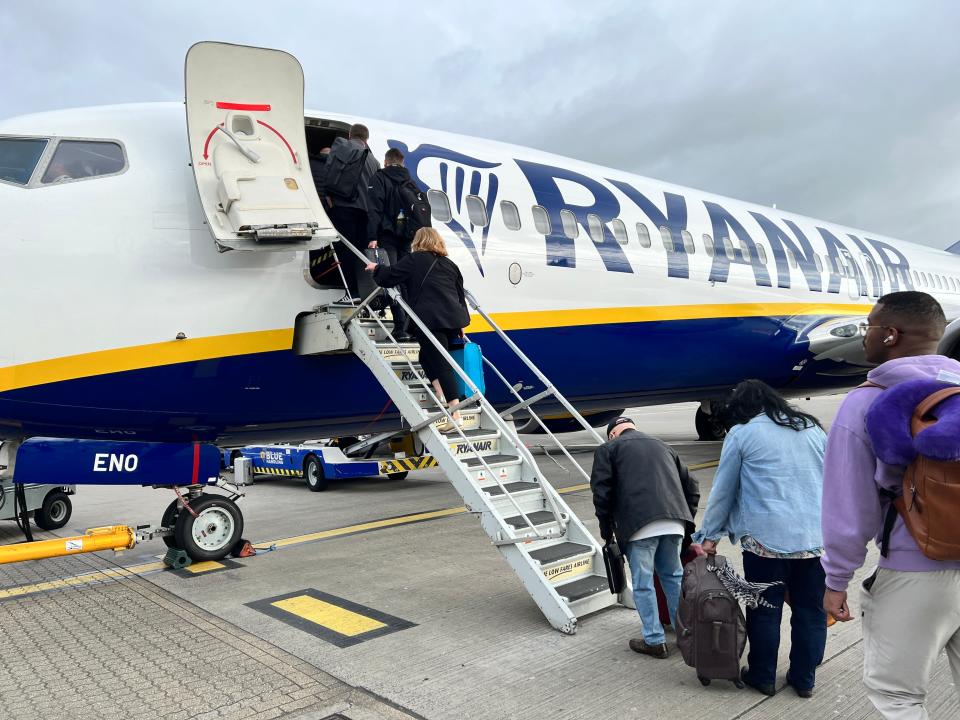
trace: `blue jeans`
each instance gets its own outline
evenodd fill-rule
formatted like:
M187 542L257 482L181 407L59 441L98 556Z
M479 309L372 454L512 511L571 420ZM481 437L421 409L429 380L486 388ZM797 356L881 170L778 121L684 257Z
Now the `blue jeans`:
M743 552L744 577L750 582L768 582L783 581L784 585L768 589L763 597L776 608L757 607L746 611L747 632L750 646L748 661L750 680L758 684L775 685L782 613L785 594L789 591L791 600L791 643L789 672L792 684L799 689L812 689L815 683L815 669L823 659L827 631L827 619L822 603L825 587L825 575L819 558L801 559L764 558L749 552Z
M679 601L683 573L680 557L680 548L682 539L681 535L663 535L632 541L627 544L627 556L631 571L634 601L642 623L644 640L649 645L657 645L665 643L664 630L659 618L658 604L654 584L654 572L659 579L666 597L671 621L674 625Z

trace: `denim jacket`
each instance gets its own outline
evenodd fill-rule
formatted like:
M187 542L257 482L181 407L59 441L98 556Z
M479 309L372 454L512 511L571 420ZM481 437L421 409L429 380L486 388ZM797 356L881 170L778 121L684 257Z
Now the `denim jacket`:
M787 553L822 547L821 519L821 498L823 482L823 463L826 435L818 426L798 431L777 424L761 413L745 424L734 426L726 436L701 527L692 539L698 543L705 539L718 540L725 534L735 543L747 534L774 552Z

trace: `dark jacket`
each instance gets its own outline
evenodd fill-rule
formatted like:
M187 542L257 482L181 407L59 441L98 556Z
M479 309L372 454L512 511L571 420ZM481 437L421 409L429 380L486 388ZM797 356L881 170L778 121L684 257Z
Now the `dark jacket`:
M367 233L369 241L385 241L399 244L404 242L403 238L398 237L395 232L395 220L401 208L399 188L402 184L411 180L410 172L402 165L391 165L377 171L371 179L367 197L368 205L368 226Z
M356 197L350 201L338 197L325 199L325 208L329 209L331 201L333 206L345 208L356 208L366 211L368 205L367 198L369 186L373 176L381 167L372 152L367 152L365 164L361 172L359 183L359 191ZM334 140L326 163L318 169L320 184L317 188L319 194L323 193L322 186L325 180L326 172L334 165L329 161L334 157L352 152L352 148L369 149L365 142L355 139L350 139L339 137Z
M669 519L683 522L691 531L699 500L698 482L693 479L675 451L660 440L635 430L625 430L617 438L602 445L596 450L591 477L591 486L596 514L599 520L601 536L606 540L615 533L622 551L626 554L626 545L633 534L650 522Z
M409 305L429 329L457 329L466 327L470 322L464 294L462 275L457 265L448 258L424 251L418 251L406 256L393 267L378 265L374 271L374 280L380 287L393 287L399 284L405 285Z

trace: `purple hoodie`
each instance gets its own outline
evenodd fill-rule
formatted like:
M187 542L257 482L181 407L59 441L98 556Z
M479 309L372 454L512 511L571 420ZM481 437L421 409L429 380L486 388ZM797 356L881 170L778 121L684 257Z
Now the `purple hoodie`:
M863 565L869 540L873 537L878 545L888 502L881 502L880 487L900 492L904 468L885 464L876 458L866 427L865 417L872 403L884 391L871 387L852 390L842 404L830 429L824 461L824 477L822 511L822 528L825 552L821 559L826 575L826 587L836 591L845 591L855 571ZM868 380L888 388L909 380L936 379L941 370L960 376L960 362L938 355L928 355L895 359L878 366L868 374ZM925 557L899 517L891 534L888 558L880 558L880 567L901 571L935 571L960 568L960 562L935 561Z

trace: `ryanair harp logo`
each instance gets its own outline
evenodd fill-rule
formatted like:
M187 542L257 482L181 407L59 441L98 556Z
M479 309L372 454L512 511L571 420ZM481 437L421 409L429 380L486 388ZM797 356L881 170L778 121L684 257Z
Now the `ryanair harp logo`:
M501 165L476 158L435 145L424 144L411 151L404 142L389 140L388 145L404 153L406 165L414 181L425 192L430 188L442 190L450 200L449 218L444 222L466 246L474 260L480 273L483 274L481 258L485 253L488 236L499 187L499 178L491 170ZM483 226L476 226L471 223L467 196L479 198L485 209L487 223ZM446 208L432 207L434 219L446 216Z

